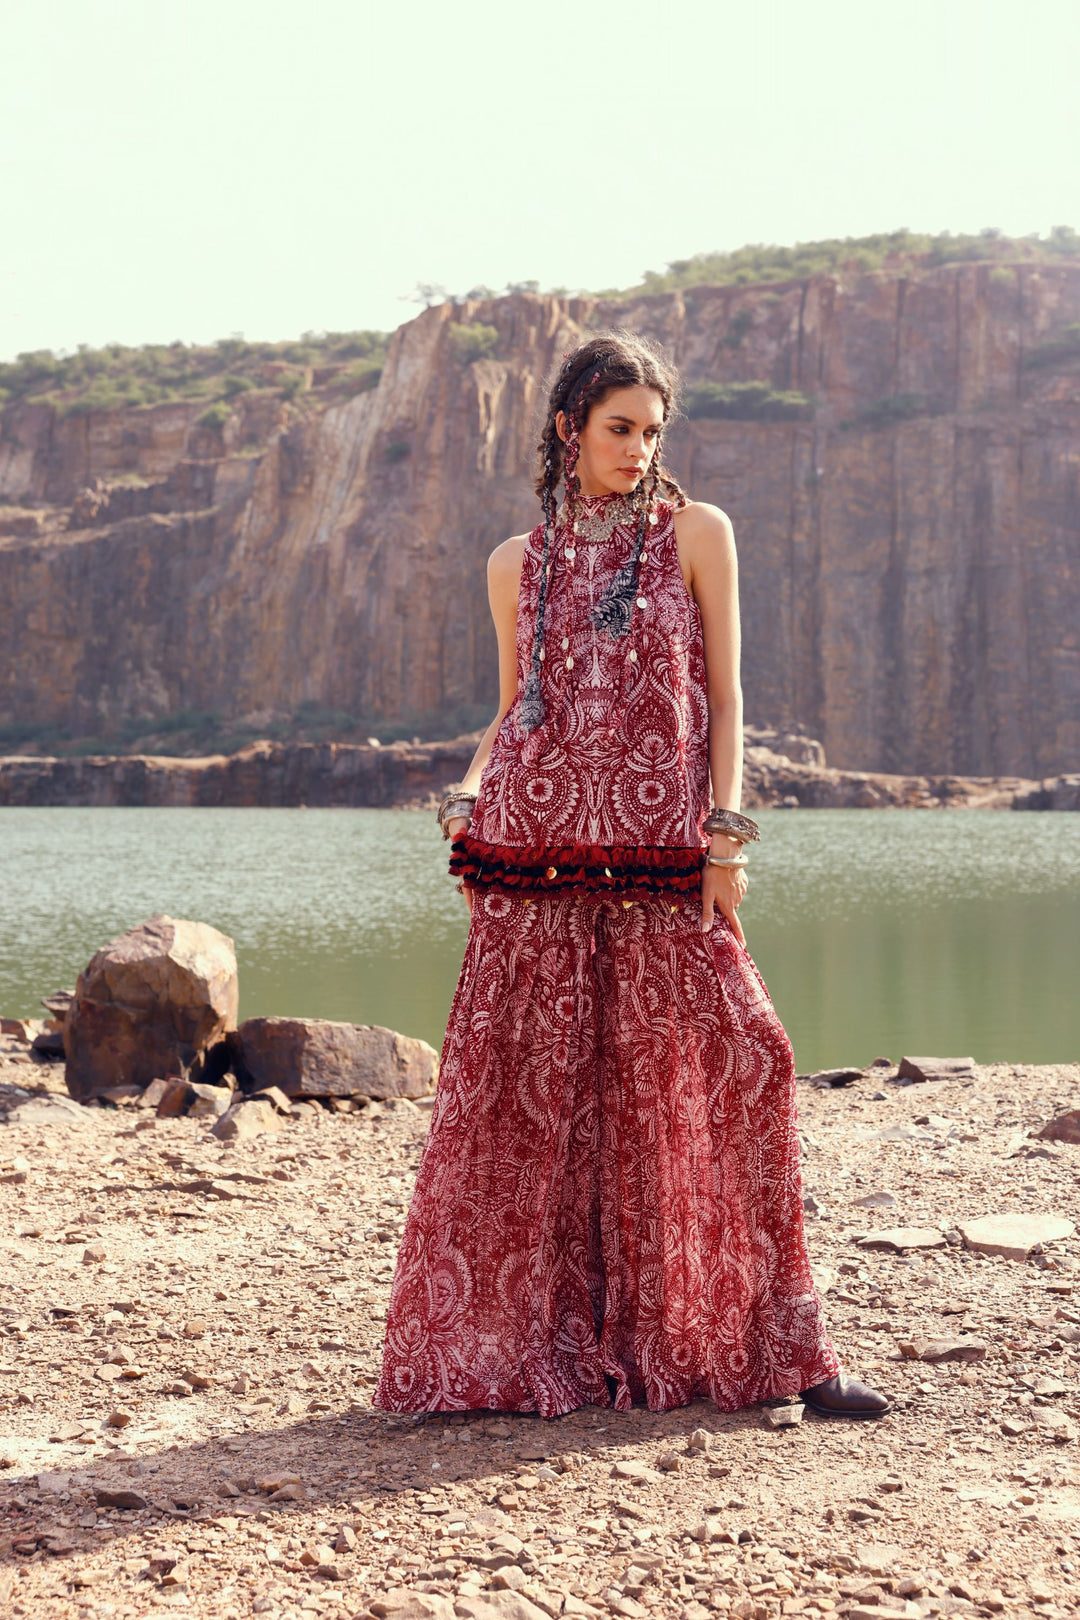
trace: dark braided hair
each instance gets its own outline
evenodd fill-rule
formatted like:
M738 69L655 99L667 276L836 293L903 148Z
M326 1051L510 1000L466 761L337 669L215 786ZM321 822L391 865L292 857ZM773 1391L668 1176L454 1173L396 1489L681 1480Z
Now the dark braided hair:
M567 518L571 521L580 489L576 469L578 439L592 408L617 389L642 385L653 389L661 396L665 426L678 409L678 376L657 345L625 330L614 330L594 336L565 356L550 388L547 412L539 445L539 470L534 486L544 512L544 532L537 612L530 665L519 710L519 723L526 734L536 730L544 717L539 668L544 656L544 632L558 486L565 477ZM662 433L657 436L649 471L637 493L639 514L633 555L610 583L593 610L592 623L617 639L628 633L650 513L660 493L669 496L680 509L688 499L675 477L662 465ZM563 412L567 442L558 435L557 418Z

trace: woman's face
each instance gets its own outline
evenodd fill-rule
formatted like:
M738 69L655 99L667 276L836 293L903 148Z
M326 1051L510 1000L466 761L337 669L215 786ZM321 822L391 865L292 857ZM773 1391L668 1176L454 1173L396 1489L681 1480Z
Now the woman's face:
M650 465L664 422L663 400L658 391L644 384L614 389L592 407L580 436L580 452L576 469L583 494L630 493L636 488ZM566 418L560 413L555 424L561 438L566 439Z

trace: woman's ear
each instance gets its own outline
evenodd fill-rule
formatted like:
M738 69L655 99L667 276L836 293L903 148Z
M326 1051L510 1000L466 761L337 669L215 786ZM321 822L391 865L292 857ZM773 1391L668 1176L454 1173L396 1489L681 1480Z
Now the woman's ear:
M559 411L556 416L555 421L555 425L558 436L564 444L567 440L567 425L565 412Z

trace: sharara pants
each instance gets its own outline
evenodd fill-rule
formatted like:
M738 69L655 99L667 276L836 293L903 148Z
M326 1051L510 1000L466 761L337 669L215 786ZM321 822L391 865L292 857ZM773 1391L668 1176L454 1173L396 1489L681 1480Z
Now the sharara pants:
M618 900L560 895L528 898L490 891L477 893L463 968L451 1011L436 1105L398 1260L376 1405L393 1410L502 1409L556 1415L589 1403L667 1409L707 1394L723 1410L799 1392L839 1370L810 1273L804 1233L792 1050L756 967L723 918L703 936L697 899Z

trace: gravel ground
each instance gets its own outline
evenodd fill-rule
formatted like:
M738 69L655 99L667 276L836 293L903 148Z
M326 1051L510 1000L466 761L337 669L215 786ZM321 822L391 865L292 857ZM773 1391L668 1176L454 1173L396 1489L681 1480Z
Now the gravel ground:
M157 1120L134 1111L64 1106L61 1074L0 1041L0 1249L0 1613L33 1616L138 1616L163 1607L209 1617L330 1615L539 1620L545 1615L812 1615L1080 1613L1080 1241L1068 1237L1019 1262L963 1248L956 1224L991 1213L1077 1213L1080 1147L1030 1141L1028 1132L1080 1100L1080 1068L989 1066L965 1080L900 1087L887 1068L847 1089L800 1088L810 1247L844 1366L889 1392L895 1410L877 1424L818 1420L774 1429L764 1407L723 1415L705 1401L667 1415L586 1410L552 1422L489 1413L408 1419L370 1410L394 1255L430 1115L416 1104L373 1105L354 1114L312 1113L250 1143L221 1147L203 1119ZM940 1227L943 1247L903 1254L860 1247L861 1234L899 1226ZM911 1360L923 1340L959 1339L965 1360Z

